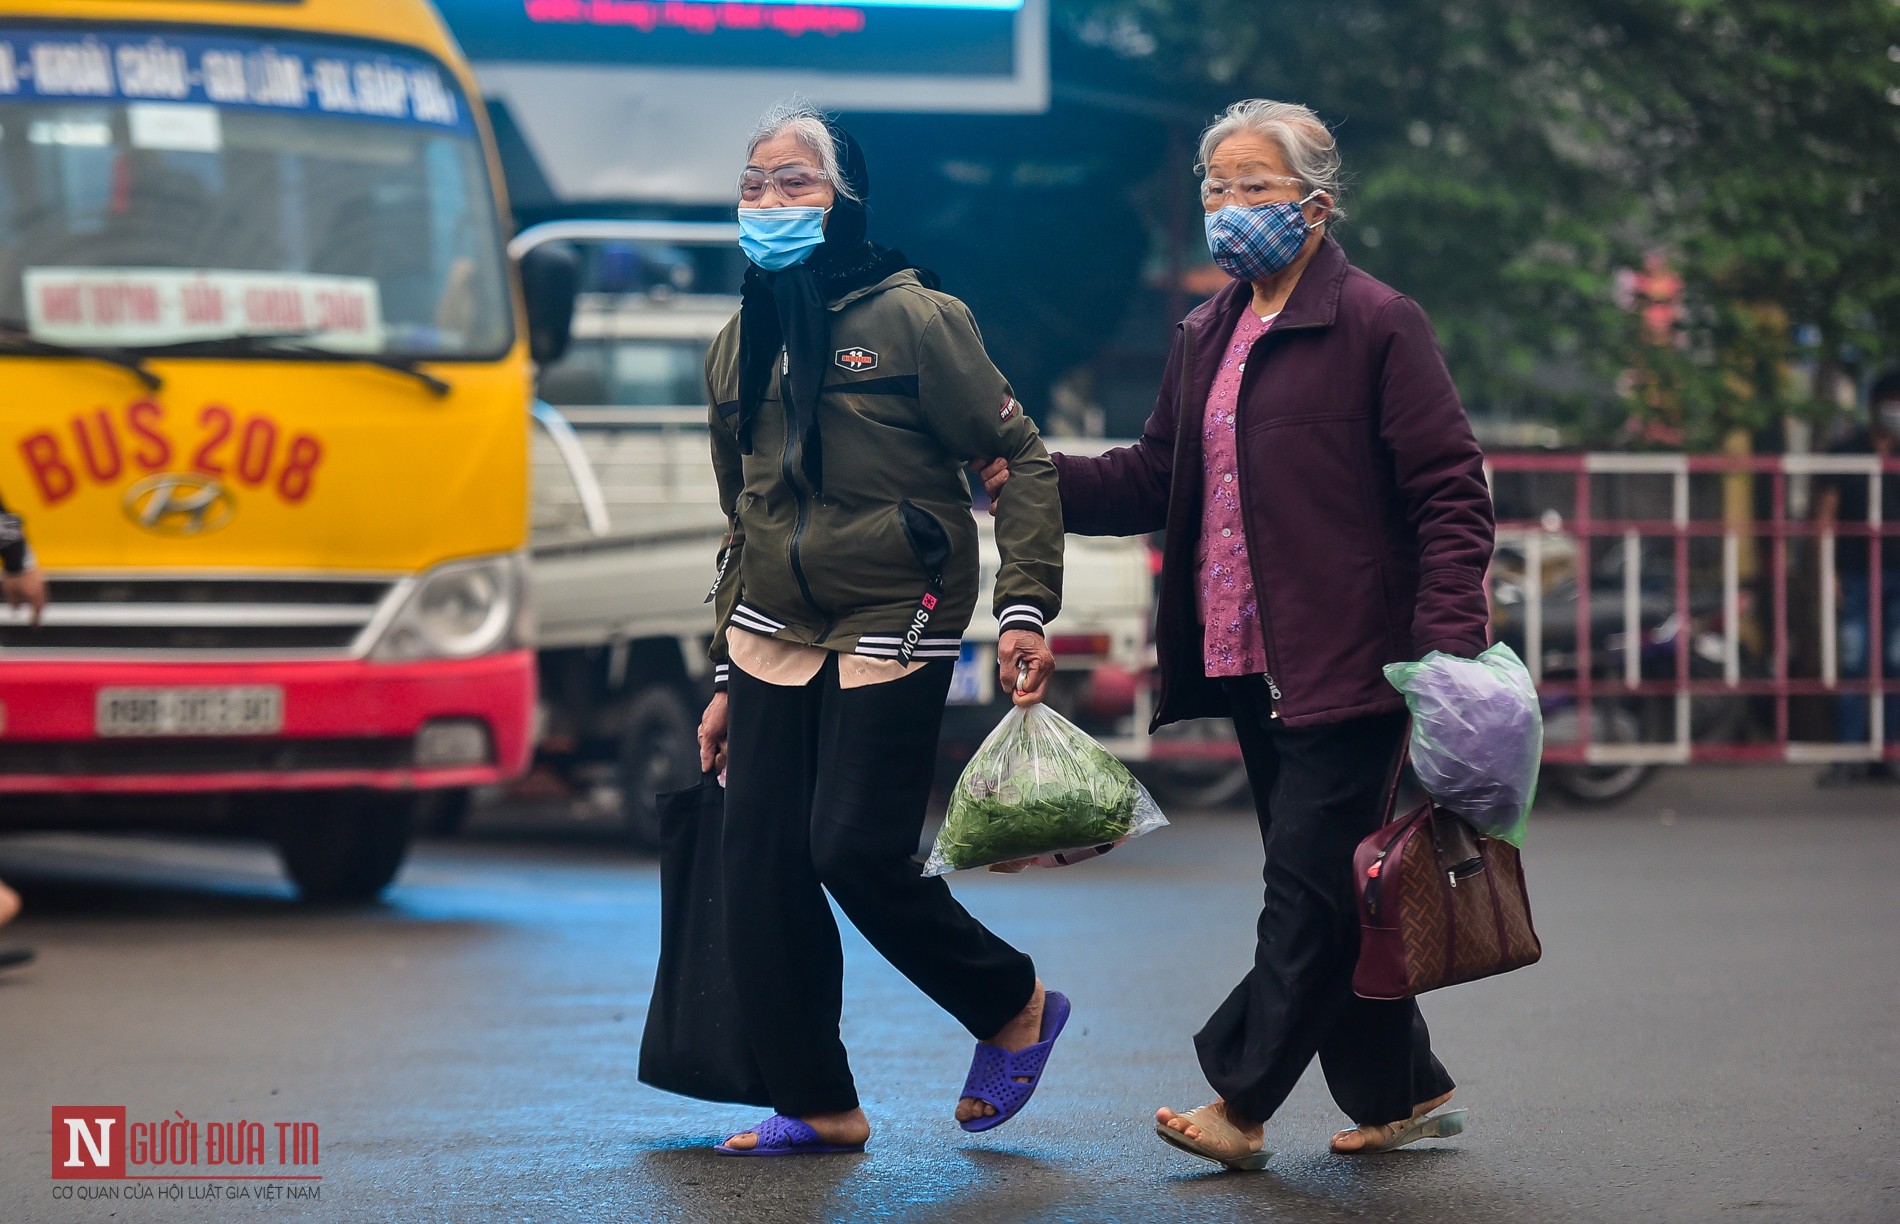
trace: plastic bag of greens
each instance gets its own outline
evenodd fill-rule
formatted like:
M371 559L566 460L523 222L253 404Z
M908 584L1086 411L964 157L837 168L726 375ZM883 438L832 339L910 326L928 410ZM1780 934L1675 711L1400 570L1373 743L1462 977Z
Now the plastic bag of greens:
M1123 764L1063 716L1042 704L1013 708L979 747L951 794L946 819L924 870L927 876L1003 863L1056 867L1079 861L1167 824L1159 807Z
M1481 832L1522 848L1542 757L1543 729L1539 700L1527 668L1511 648L1499 642L1472 660L1434 651L1418 662L1386 665L1384 675L1404 695L1412 715L1410 757L1421 785L1434 800Z

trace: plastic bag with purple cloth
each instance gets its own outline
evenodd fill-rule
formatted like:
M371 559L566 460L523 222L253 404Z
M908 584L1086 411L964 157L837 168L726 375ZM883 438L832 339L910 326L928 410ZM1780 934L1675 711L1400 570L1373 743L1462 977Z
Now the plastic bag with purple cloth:
M1412 716L1410 758L1420 783L1433 800L1483 834L1522 848L1542 757L1543 729L1539 700L1527 668L1509 646L1499 642L1472 660L1432 650L1419 662L1386 665L1386 679L1404 695Z

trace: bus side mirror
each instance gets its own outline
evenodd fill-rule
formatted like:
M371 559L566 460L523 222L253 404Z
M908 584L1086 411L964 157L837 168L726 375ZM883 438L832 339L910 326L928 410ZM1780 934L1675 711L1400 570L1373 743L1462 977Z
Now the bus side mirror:
M564 243L548 243L532 248L521 256L519 270L529 328L530 355L537 365L544 366L558 360L568 349L581 271L580 258L572 246Z

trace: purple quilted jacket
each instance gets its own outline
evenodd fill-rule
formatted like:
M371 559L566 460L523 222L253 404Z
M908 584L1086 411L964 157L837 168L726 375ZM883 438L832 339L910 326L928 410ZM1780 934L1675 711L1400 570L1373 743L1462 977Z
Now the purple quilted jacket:
M1352 266L1330 238L1310 263L1274 326L1253 347L1241 385L1238 428L1240 494L1277 708L1288 726L1316 725L1404 707L1381 673L1386 663L1415 660L1434 648L1470 657L1487 647L1488 607L1484 579L1493 544L1493 516L1479 448L1423 311L1416 303ZM1155 409L1137 443L1096 457L1055 455L1066 529L1095 536L1166 532L1156 632L1162 688L1153 725L1229 713L1223 689L1205 676L1195 566L1201 514L1202 418L1221 352L1252 289L1235 281L1179 324Z

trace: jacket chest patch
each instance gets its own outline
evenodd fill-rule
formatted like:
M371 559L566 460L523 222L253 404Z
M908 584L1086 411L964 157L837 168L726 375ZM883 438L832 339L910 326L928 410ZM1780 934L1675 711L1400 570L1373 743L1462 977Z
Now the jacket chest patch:
M879 355L874 351L861 347L852 347L837 351L834 357L834 363L840 368L854 372L864 372L875 370L879 364Z

